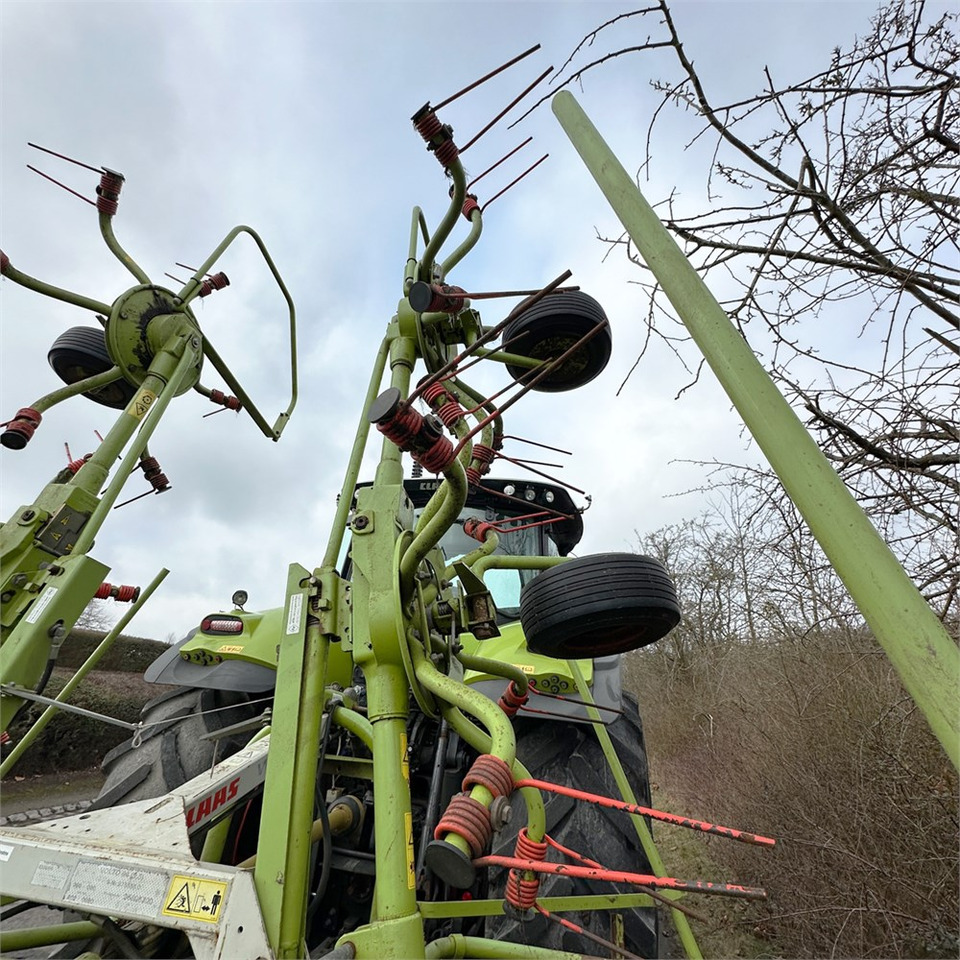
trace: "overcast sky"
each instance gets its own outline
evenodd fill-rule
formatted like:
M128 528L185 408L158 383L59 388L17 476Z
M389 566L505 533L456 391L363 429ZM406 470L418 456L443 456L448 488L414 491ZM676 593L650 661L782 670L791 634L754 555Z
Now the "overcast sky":
M585 34L633 5L607 2L553 3L56 3L4 1L0 4L2 153L0 160L0 244L14 266L33 276L109 303L135 283L102 243L94 209L25 169L29 162L92 199L96 175L27 148L28 140L127 176L114 226L120 242L157 284L179 288L163 274L186 275L174 263L200 264L234 224L247 223L262 235L296 302L299 320L301 400L279 445L264 439L248 418L228 413L201 419L214 408L192 391L174 403L150 444L174 488L123 508L109 518L92 552L120 583L146 584L163 565L172 572L130 631L162 639L183 634L205 614L228 606L233 589L247 589L252 609L280 605L289 562L315 566L322 555L375 351L400 295L412 205L422 205L432 229L446 209L445 177L411 126L409 117L428 99L434 104L538 41L543 50L440 112L463 144L548 65L561 66ZM463 156L470 173L479 173L530 135L535 141L478 185L481 203L546 152L550 159L487 210L483 239L449 279L472 291L540 287L565 269L608 310L615 352L604 374L584 390L559 395L533 394L510 411L506 432L573 450L560 476L593 496L580 553L632 549L635 530L649 531L704 510L703 495L676 496L705 483L708 472L689 461L752 461L738 418L708 373L693 391L674 398L690 377L666 352L652 351L617 398L616 393L642 344L645 304L632 267L595 240L619 232L616 220L545 104L511 131L503 121ZM832 48L867 30L873 2L676 2L673 15L686 47L718 101L756 91L768 64L778 79L799 78L826 64ZM230 276L231 287L195 305L200 325L271 422L288 402L285 304L250 242L241 238L217 266ZM95 323L92 315L2 281L0 420L60 385L45 359L49 344L68 326ZM648 81L668 67L666 55L622 57L591 73L574 94L629 170L640 166L647 124L658 103ZM3 517L33 498L65 461L65 441L75 457L89 452L114 419L111 410L77 398L51 411L25 451L0 450ZM675 190L696 200L703 194L702 168L683 149L683 128L678 125L675 151L662 134L644 190L652 202ZM603 33L573 64L657 34L657 20L636 18ZM499 322L515 301L479 303L485 322ZM147 489L135 476L121 500ZM548 459L514 444L510 455ZM203 382L221 387L211 369Z

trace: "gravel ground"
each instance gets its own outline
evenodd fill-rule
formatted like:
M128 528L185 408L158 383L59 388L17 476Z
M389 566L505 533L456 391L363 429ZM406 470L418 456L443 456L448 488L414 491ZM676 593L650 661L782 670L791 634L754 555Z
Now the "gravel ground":
M98 768L93 770L77 771L21 778L11 775L0 784L0 825L16 825L40 819L78 812L85 808L98 793L104 779Z

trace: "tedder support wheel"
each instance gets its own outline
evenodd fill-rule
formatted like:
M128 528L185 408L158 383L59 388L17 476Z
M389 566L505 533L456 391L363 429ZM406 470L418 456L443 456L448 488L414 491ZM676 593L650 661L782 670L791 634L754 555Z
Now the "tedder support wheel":
M659 640L679 623L681 615L674 584L663 565L655 558L629 553L610 553L582 557L548 569L526 584L521 593L520 616L528 647L532 652L556 658L573 659L607 656L639 648Z
M104 331L99 328L76 326L64 331L54 342L48 352L48 361L59 378L69 385L93 375L105 372L115 366L106 347ZM84 393L84 396L98 403L114 409L124 409L136 393L137 388L122 377L113 382Z
M597 738L590 725L524 718L516 720L517 754L533 777L607 797L620 798L620 793ZM561 844L612 869L644 874L652 872L630 815L553 793L543 792L548 835ZM593 956L611 956L598 943L538 915L524 923L504 914L487 920L487 936ZM642 805L651 806L649 775L641 721L635 699L625 694L622 705L624 714L607 728L637 800ZM618 911L622 920L622 947L642 958L658 958L658 916L655 908L635 908ZM539 897L637 892L633 887L560 875L543 875L540 882ZM615 912L603 910L559 914L609 941L618 942L620 928ZM512 799L512 816L509 826L495 836L492 854L513 857L518 827L525 825L524 804L517 792ZM508 871L497 869L490 871L490 896L502 896Z
M606 315L598 302L582 291L569 291L548 295L525 311L508 326L503 335L503 349L509 353L544 360L559 357L584 336L606 322ZM588 383L603 371L611 355L612 337L608 324L562 363L559 367L537 383L532 389L545 392L559 392L573 389ZM508 371L516 379L523 380L535 375L535 370L507 364Z

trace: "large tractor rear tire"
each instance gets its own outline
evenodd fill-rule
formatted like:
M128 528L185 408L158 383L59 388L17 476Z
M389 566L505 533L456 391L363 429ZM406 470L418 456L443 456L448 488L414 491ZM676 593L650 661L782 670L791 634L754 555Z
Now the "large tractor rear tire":
M256 715L262 710L262 705L254 705L247 694L230 691L188 688L169 691L147 703L140 714L145 726L140 745L134 748L132 738L117 746L106 755L101 764L106 780L91 809L98 809L163 795L210 768L215 758L223 759L240 749L249 738L249 734L227 737L217 740L201 738Z

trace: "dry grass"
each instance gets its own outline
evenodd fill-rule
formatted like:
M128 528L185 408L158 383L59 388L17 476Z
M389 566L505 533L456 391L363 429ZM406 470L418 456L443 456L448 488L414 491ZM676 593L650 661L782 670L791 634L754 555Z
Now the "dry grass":
M756 918L757 932L770 944L771 954L792 957L956 958L960 953L958 845L958 787L956 774L878 647L865 637L820 636L803 642L729 646L701 651L690 667L678 675L665 657L654 651L634 655L630 667L631 684L641 697L653 774L686 808L683 812L778 837L775 852L717 840L709 842L710 858L745 882L766 886L771 896L765 915ZM713 955L751 956L737 948Z

